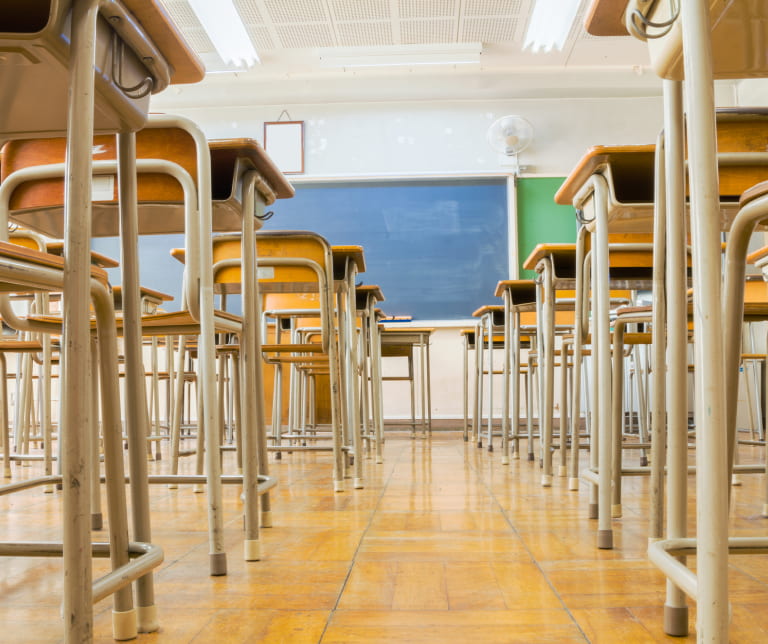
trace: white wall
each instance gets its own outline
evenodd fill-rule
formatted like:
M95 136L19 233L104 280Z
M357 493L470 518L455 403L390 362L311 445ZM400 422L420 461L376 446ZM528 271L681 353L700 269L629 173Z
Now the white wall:
M370 178L435 175L505 174L509 171L486 142L486 130L495 119L508 114L518 114L529 120L534 128L534 141L520 158L524 174L567 176L590 145L651 144L662 126L662 107L660 97L589 99L532 99L501 101L470 101L358 103L190 108L175 108L173 92L159 96L152 106L153 111L175 112L189 117L198 123L210 138L250 137L262 141L263 122L277 120L284 108L293 120L305 120L305 175L291 180ZM456 418L462 416L462 350L458 328L466 325L466 321L437 329L432 342L432 410L434 418ZM388 383L385 392L385 412L387 416L405 418L410 414L407 391L397 383ZM375 283L376 275L365 275L366 281ZM494 302L494 294L488 293L488 301Z
M333 104L214 108L174 108L171 95L160 95L151 107L186 115L196 121L211 138L247 137L262 140L263 122L276 120L284 108L293 120L305 120L306 152L305 175L294 179L403 176L449 174L505 173L506 169L485 140L487 128L495 119L508 114L518 114L529 120L534 128L534 143L520 156L525 174L564 175L570 171L587 148L594 145L612 145L654 142L662 123L660 98L586 99L487 101Z

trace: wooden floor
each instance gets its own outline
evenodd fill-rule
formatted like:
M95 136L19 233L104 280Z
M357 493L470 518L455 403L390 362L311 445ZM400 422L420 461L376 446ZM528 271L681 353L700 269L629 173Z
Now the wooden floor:
M646 479L625 479L624 517L616 522L615 550L595 549L596 522L587 519L587 489L569 493L566 479L556 479L551 490L539 487L539 466L522 460L503 467L498 456L463 442L458 432L441 432L426 440L393 433L387 440L383 466L366 459L366 489L333 494L329 454L291 454L272 467L280 482L274 496L274 527L263 531L264 561L243 563L239 490L229 485L225 499L229 576L207 577L208 557L204 494L194 494L189 486L174 491L158 485L151 489L155 542L163 546L166 559L155 578L161 629L158 633L140 635L137 641L180 644L279 642L293 643L460 642L623 642L695 641L695 635L680 639L665 637L661 627L664 579L646 559ZM0 559L0 642L60 642L61 565L57 560ZM768 642L768 555L731 558L732 642ZM58 497L33 490L0 499L4 539L58 539ZM764 475L743 475L744 485L736 489L732 534L744 535L768 533L768 521L760 516ZM111 642L110 601L95 606L96 642ZM744 448L742 463L761 458L757 448ZM30 476L35 468L14 467L14 478ZM152 464L150 470L162 471L168 460Z

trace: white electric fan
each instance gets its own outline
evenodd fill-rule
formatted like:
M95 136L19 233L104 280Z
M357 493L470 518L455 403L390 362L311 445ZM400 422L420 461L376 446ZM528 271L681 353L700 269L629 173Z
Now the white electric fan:
M507 158L514 169L516 175L519 169L518 158L519 153L528 147L533 137L533 128L530 122L518 115L507 115L496 120L489 128L487 132L487 139L492 148Z

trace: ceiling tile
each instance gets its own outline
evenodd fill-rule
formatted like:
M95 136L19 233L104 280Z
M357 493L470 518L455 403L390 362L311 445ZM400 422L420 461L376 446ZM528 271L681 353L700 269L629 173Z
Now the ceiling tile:
M399 12L401 18L429 18L452 17L457 15L458 4L457 0L398 0Z
M253 0L237 0L235 4L241 18L246 25L257 24L263 24L264 19L258 7L257 3Z
M356 0L331 0L329 3L332 17L336 20L341 21L376 20L390 19L391 15L389 0L368 0L365 2L359 2Z
M326 22L329 18L326 10L327 4L322 0L264 0L263 4L267 8L268 16L274 23L282 23L287 24L311 22Z
M515 37L518 20L515 18L465 18L462 22L459 38L460 42L479 42L496 43L511 42L515 41Z
M522 5L522 0L466 0L463 4L463 14L467 16L517 16L521 9Z
M451 43L456 42L456 32L455 21L451 19L436 19L434 20L410 20L402 21L400 25L401 35L401 40L403 44L422 44Z
M336 31L339 41L339 45L344 47L353 46L390 45L394 44L392 30L390 22L376 21L378 22L350 22L338 23L336 26Z
M330 26L325 23L306 23L304 24L294 24L276 25L275 29L280 41L280 45L284 48L295 48L299 49L336 46Z

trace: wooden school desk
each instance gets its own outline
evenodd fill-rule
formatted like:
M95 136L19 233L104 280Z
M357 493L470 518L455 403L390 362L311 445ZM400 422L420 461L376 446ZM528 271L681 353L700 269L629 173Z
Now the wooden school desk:
M504 280L499 282L496 288L495 295L503 298L504 322L504 360L502 394L502 464L508 464L510 459L510 440L512 445L512 456L519 459L520 376L521 368L520 353L524 343L531 347L530 338L521 336L521 315L523 311L535 312L537 287L533 280ZM531 416L532 412L531 406L527 405L527 415L529 419L528 449L529 461L534 458ZM511 433L508 426L510 419L513 425Z
M334 281L337 297L337 308L340 322L339 327L339 354L341 358L342 376L344 383L342 406L344 420L342 425L347 435L347 445L351 447L354 458L354 466L353 488L358 489L363 488L363 454L360 412L360 380L361 366L356 320L356 302L355 289L358 274L366 271L363 247L354 245L332 245Z
M482 430L485 393L484 389L485 375L488 374L488 406L487 445L488 451L493 452L493 378L495 374L494 367L494 349L503 347L503 337L499 332L503 327L503 306L494 304L481 306L471 314L477 321L475 329L475 367L474 390L475 397L474 412L474 437L479 448L483 448ZM488 369L485 368L485 358L486 348L488 355Z
M377 464L383 463L383 406L381 376L381 347L376 307L378 303L385 301L381 288L376 285L360 285L355 287L356 307L363 318L364 342L367 346L367 350L362 353L368 357L367 364L367 371L363 375L369 383L366 387L366 391L370 390L371 411L369 415L373 426L373 440L375 444L375 460Z
M32 3L5 3L0 10L2 47L14 54L2 60L3 79L14 88L14 99L3 112L0 141L16 137L68 134L66 221L65 239L67 263L63 276L65 342L63 348L63 379L68 396L61 422L66 444L62 454L63 479L83 482L84 435L77 429L86 426L90 415L88 371L81 358L90 348L89 320L91 161L93 131L118 132L123 142L130 148L131 132L141 128L146 120L150 91L158 92L172 82L196 82L203 77L203 68L157 3L150 0L100 3L96 0L77 2L51 0ZM109 594L129 583L137 564L128 562L128 550L121 544L115 571L94 589L91 585L91 560L88 485L64 485L64 592L65 636L68 641L87 641L92 635L92 600ZM150 575L139 581L138 614L134 610L129 588L116 591L115 634L122 637L135 635L136 630L157 630L157 620ZM132 445L131 480L136 491L133 507L137 526L134 537L139 541L150 539L146 483L146 464L138 433L128 430ZM113 29L127 46L119 68L121 80L112 77L111 70L101 69L94 73L95 62L105 60L114 44ZM124 497L121 473L108 485L110 500ZM116 518L110 524L115 533L127 532L127 527ZM138 91L128 90L123 83L137 85ZM46 89L46 100L40 100L41 87ZM57 104L67 109L50 109ZM7 232L3 221L2 239Z
M597 499L598 548L613 548L611 521L611 438L610 423L611 415L610 288L609 232L640 233L653 230L655 147L647 146L600 146L591 148L582 158L555 196L555 201L562 205L573 204L590 235L592 260L592 347L595 370L595 390L600 392L593 410L593 422L597 425L598 443L598 469L601 482ZM579 242L586 245L587 237L579 235Z
M416 404L414 358L414 351L418 349L419 363L419 393L421 417L420 422L422 437L426 438L432 432L431 417L431 396L429 346L430 336L434 332L434 328L410 327L396 327L381 325L379 331L382 358L393 357L405 357L408 361L408 376L382 376L382 381L406 380L410 381L411 401L411 437L416 438L416 419L415 410Z
M661 0L641 7L635 2L609 3L605 0L595 0L590 16L602 16L608 22L624 18L627 30L646 41L644 21L636 12L644 12L651 23L647 40L653 68L664 80L665 162L670 179L665 196L671 233L667 248L677 262L678 273L668 276L679 284L685 235L679 228L685 207L683 158L682 87L681 78L685 77L691 212L691 236L693 241L694 323L698 340L695 351L696 413L699 438L696 467L709 475L697 477L697 539L686 539L685 501L686 465L683 440L671 438L670 450L668 540L654 544L650 551L651 558L668 576L665 631L672 635L687 634L687 612L683 591L707 608L697 612L698 637L703 640L726 641L728 637L727 557L728 553L728 432L722 430L727 424L720 258L720 212L713 78L765 77L768 70L763 40L766 29L765 2L694 0L678 3ZM671 555L683 553L678 547L684 543L689 551L699 551L696 575ZM668 331L682 337L685 315L683 305L678 304L679 309L669 316ZM668 366L676 372L682 369L682 355L677 355ZM620 3L624 14L599 8ZM614 24L606 30L614 33L621 28ZM673 15L673 8L680 8L680 15Z
M574 290L576 285L576 262L577 250L575 244L553 244L543 243L536 246L525 261L522 268L537 271L537 321L538 337L537 346L540 381L540 425L542 464L542 486L547 487L552 486L552 453L554 401L554 388L556 307L562 310L566 308L575 309L573 299L569 308L563 300L557 303L556 290ZM566 410L564 405L561 409L560 438L561 476L565 476L566 432L565 424ZM573 318L572 314L565 319L561 313L559 323L569 325L568 331L572 330ZM566 360L561 361L561 369L566 370Z
M266 205L281 197L291 197L294 191L256 142L242 139L209 143L198 127L184 118L154 115L146 128L134 136L139 175L134 192L143 207L133 207L133 214L118 227L116 187L94 205L94 234L103 235L122 233L123 280L126 296L123 326L126 341L127 423L146 424L143 364L141 360L141 327L137 262L138 234L185 232L186 315L148 316L144 325L150 334L199 333L201 340L198 351L205 424L214 431L206 432L207 488L210 500L211 574L226 574L226 561L222 534L220 465L218 454L214 333L217 328L244 334L243 352L253 351L253 336L242 326L251 324L213 313L213 277L210 240L212 230L239 228L252 243L245 245L245 261L254 267L252 238ZM0 188L3 208L13 207L12 216L44 234L55 236L63 226L61 165L32 166L40 147L52 162L64 152L61 140L13 141L4 148L3 173L10 172ZM244 444L248 456L245 471L247 530L245 545L247 559L258 559L256 508L257 482L257 435ZM94 173L112 177L116 168L114 139L97 138L100 160L93 164ZM255 387L258 376L247 370L243 377L247 386ZM253 299L250 288L246 288L245 305L249 306ZM259 363L254 360L247 363L258 369ZM254 412L243 417L257 418Z

